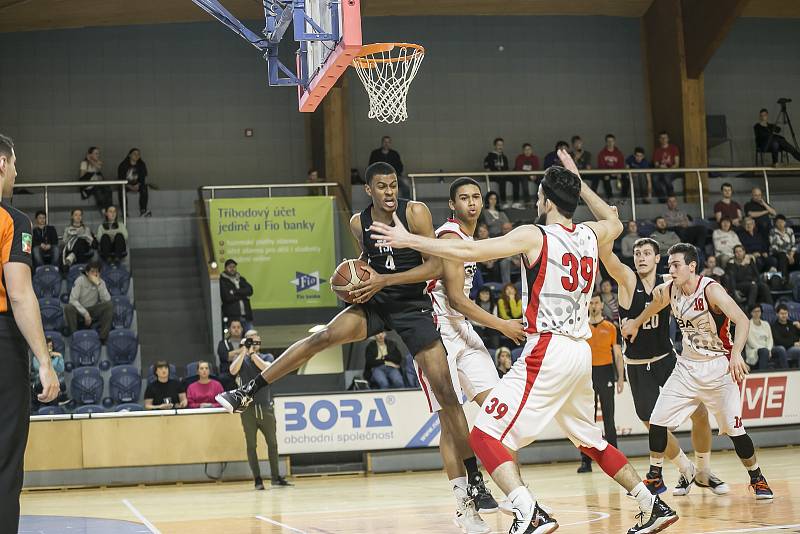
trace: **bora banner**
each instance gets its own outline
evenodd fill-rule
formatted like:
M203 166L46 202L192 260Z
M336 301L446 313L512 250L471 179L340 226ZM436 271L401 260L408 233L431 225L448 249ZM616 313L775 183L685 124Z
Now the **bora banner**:
M328 281L335 268L335 241L332 197L277 197L279 198L215 199L209 201L209 224L216 258L222 271L226 259L231 258L237 262L239 271L255 289L250 303L254 309L273 309L323 307L331 307L337 305L337 299L328 286Z

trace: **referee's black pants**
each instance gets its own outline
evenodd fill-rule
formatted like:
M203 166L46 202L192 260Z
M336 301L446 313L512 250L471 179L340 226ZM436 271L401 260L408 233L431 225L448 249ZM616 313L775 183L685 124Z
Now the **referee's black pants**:
M20 509L19 498L23 482L23 464L29 429L30 387L28 371L29 365L26 344L11 317L0 317L0 533L17 533Z
M613 365L609 365L593 366L592 373L593 388L595 393L595 420L596 422L597 404L599 401L603 420L604 430L604 437L607 442L617 448L617 435L615 421L615 378ZM582 460L591 464L591 459L587 456L581 453Z

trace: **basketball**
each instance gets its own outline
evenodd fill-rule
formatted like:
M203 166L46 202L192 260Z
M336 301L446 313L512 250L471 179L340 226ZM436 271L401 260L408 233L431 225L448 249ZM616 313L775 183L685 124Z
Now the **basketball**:
M331 287L338 297L345 302L352 303L352 299L349 292L361 282L369 279L370 275L366 269L367 263L358 259L347 259L338 265L331 279Z

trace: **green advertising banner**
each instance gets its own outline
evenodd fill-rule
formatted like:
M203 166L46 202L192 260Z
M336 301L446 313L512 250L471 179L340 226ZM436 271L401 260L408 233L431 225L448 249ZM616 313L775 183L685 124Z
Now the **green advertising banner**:
M328 286L328 281L335 268L335 247L333 197L284 197L280 198L258 198L214 199L209 201L209 222L215 255L222 271L225 259L232 258L238 263L238 270L255 289L250 303L254 309L280 309L336 306L337 298Z

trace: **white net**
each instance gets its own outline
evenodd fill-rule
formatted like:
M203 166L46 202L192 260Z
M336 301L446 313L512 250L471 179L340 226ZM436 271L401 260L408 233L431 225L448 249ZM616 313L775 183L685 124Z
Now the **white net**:
M424 57L424 48L418 45L407 44L370 45L365 48L362 55L353 60L353 65L368 94L370 107L368 117L387 123L396 123L404 121L408 118L406 101L410 85L414 78Z

